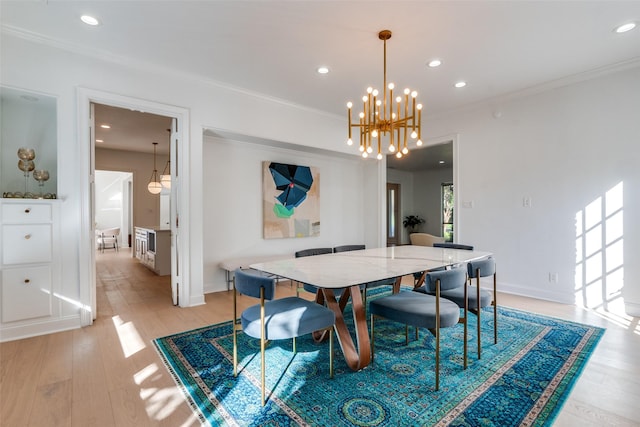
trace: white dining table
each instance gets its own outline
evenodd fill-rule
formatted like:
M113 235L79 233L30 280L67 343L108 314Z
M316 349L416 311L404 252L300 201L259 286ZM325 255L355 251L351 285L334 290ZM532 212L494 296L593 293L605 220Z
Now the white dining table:
M370 340L363 301L360 291L361 285L386 279L395 278L394 293L399 291L402 276L425 271L462 264L491 256L490 252L408 245L391 247L367 249L307 257L283 259L251 264L250 268L318 287L316 298L317 303L325 303L336 315L335 331L347 363L352 370L361 370L371 362ZM351 299L357 347L342 315L348 299ZM338 301L334 293L335 289L343 289Z

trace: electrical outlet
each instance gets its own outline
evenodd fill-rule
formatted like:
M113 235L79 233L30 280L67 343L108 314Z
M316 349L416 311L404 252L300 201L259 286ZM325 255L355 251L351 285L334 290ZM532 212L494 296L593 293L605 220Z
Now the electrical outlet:
M531 208L532 206L532 200L530 196L525 196L523 199L523 207L527 208Z
M558 283L558 273L556 272L550 272L549 275L549 282L552 283Z
M463 208L473 208L474 206L474 202L472 201L463 201Z

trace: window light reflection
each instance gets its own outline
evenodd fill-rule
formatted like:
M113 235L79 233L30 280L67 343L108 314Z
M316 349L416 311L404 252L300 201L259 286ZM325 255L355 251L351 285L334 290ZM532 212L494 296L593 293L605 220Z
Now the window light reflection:
M575 303L593 309L600 315L626 328L635 328L634 332L640 335L640 329L634 319L625 313L623 294L624 282L624 189L623 182L619 182L602 196L598 196L582 210L577 212L575 217L576 233L575 249L576 257L575 282Z

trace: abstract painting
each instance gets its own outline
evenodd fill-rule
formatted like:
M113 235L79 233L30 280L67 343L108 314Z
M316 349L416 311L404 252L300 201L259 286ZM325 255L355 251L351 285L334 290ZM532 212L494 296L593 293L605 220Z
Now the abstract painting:
M320 232L320 212L319 175L317 168L305 166L287 164L265 161L263 165L263 235L265 239L304 237L318 236Z

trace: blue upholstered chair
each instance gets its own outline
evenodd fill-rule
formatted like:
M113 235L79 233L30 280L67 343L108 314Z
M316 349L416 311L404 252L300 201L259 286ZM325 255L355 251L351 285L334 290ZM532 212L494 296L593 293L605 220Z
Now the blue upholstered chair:
M435 361L435 391L439 390L440 334L439 329L454 326L459 322L460 310L456 304L440 297L439 283L436 283L436 296L412 292L403 292L375 299L369 303L369 310L371 317L371 341L372 359L375 353L375 318L380 317L405 324L405 339L408 344L408 326L427 328L435 337L436 356Z
M313 248L295 252L295 258L311 256L327 254L333 253L333 248ZM301 287L308 292L313 293L317 293L318 288L312 285L298 282L298 284L296 287L296 296L299 296L299 291L300 287ZM335 290L337 297L341 291L339 290Z
M448 242L437 242L433 243L433 247L444 248L455 249L468 250L473 251L474 247L470 245L461 244ZM424 272L414 273L414 286L419 287L418 281L422 278L421 277ZM445 270L445 268L439 268L430 271L438 271Z
M480 320L481 312L480 308L492 305L494 309L494 343L497 344L498 340L497 323L497 291L496 266L495 259L491 257L485 259L472 261L467 264L467 272L469 283L472 284L472 279L476 279L476 298L480 303L479 307L471 305L469 309L477 315L478 355L479 360L481 357L481 322ZM493 300L491 300L491 293L480 288L480 278L493 276Z
M293 351L296 352L296 337L305 335L320 330L329 330L329 367L330 377L333 378L333 327L335 323L335 314L330 309L311 301L296 297L290 297L275 299L276 279L263 276L252 270L245 270L237 269L234 274L234 307L233 350L234 377L237 376L238 357L237 352L237 331L240 327L245 334L251 337L260 339L261 357L261 404L265 406L265 349L267 340L293 339ZM247 308L241 313L239 325L237 311L237 291L249 297L260 298L260 303Z
M445 248L454 249L469 250L473 250L475 246L456 243L444 242L442 243L435 243L434 242L433 247Z
M413 290L423 294L435 295L438 281L440 284L440 296L455 303L459 308L463 309L464 315L459 318L459 322L463 324L464 330L464 344L463 357L464 369L467 369L468 341L468 314L469 306L477 307L475 295L469 298L466 269L461 267L448 270L434 271L427 272L418 284L418 287ZM488 297L490 302L490 294Z
M359 245L346 245L338 246L333 248L333 252L336 253L352 251L359 250L363 250L367 248L365 247L367 246L358 244Z

